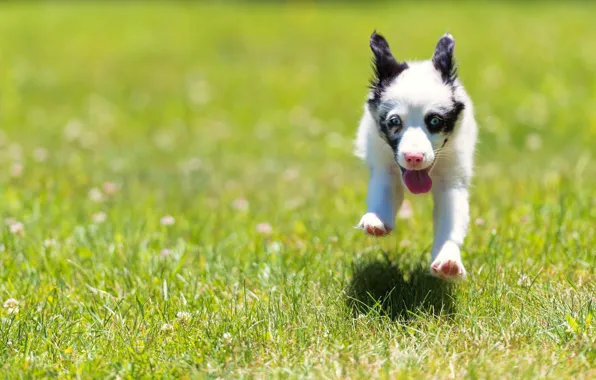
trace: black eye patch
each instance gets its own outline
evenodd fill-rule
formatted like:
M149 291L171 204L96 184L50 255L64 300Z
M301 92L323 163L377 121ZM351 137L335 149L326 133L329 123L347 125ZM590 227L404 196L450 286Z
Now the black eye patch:
M437 133L450 134L453 132L456 123L461 113L465 107L463 103L454 100L453 108L446 112L441 114L437 113L430 113L425 116L425 123L430 133L435 134Z
M395 138L391 131L397 128L390 124L389 121L384 118L383 117L379 123L380 134L392 149L395 153L401 139L400 137Z
M439 133L443 128L445 123L444 119L440 114L434 113L430 113L425 116L425 124L430 132L434 134L435 133Z

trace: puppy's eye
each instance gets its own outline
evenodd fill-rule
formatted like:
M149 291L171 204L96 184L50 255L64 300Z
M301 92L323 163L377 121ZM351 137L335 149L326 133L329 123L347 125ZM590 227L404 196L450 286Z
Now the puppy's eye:
M429 129L436 130L440 129L443 125L444 121L440 116L436 115L431 115L427 120L427 124L429 128Z
M397 129L401 128L402 124L402 122L401 118L397 115L394 115L390 117L387 122L387 126L391 129Z

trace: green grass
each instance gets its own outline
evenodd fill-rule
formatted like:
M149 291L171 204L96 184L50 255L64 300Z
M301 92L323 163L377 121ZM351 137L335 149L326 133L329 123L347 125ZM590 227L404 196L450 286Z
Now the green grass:
M0 303L14 297L19 303L17 311L4 307L0 327L0 370L6 378L38 376L59 377L199 377L454 378L593 378L596 374L595 353L596 101L595 7L583 4L402 5L389 7L260 5L110 4L5 4L0 5L0 199L3 220L0 249ZM365 209L367 168L352 155L352 141L363 106L370 69L369 34L376 28L387 36L398 58L429 58L438 37L448 29L456 36L461 78L475 102L481 132L471 201L472 223L463 254L470 279L453 287L426 275L432 236L429 197L409 197L415 216L402 220L390 238L374 239L352 229ZM160 224L170 214L175 224Z

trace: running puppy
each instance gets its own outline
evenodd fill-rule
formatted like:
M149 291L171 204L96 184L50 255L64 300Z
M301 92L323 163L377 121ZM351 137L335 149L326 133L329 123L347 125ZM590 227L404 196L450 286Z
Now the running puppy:
M469 220L468 188L472 177L474 152L477 136L477 125L474 117L472 101L457 78L457 70L453 56L455 43L454 38L448 33L439 39L432 59L423 61L400 62L395 59L385 38L375 32L369 40L373 55L374 76L371 82L371 89L357 133L356 155L366 161L370 170L367 201L367 211L360 221L358 227L370 235L385 236L395 228L395 216L404 199L404 187L414 194L432 193L434 204L434 241L432 252L431 274L444 279L453 280L465 277L466 271L462 262L460 250L465 237Z

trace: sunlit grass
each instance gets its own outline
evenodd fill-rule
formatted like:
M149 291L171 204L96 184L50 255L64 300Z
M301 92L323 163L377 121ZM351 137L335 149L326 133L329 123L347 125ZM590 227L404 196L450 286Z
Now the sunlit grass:
M596 140L596 96L593 5L401 5L370 8L351 6L199 6L188 4L10 4L1 5L0 22L0 203L2 210L0 273L0 300L4 305L0 327L0 352L5 376L123 377L352 377L589 378L594 376L594 326L596 191L594 144ZM472 198L472 222L463 257L470 276L467 282L451 286L426 276L432 238L429 198L409 197L412 212L403 214L392 237L372 240L352 228L363 212L368 172L352 154L352 140L362 109L370 70L369 35L375 27L386 36L398 58L429 58L438 37L448 29L456 38L460 76L474 100L481 132Z

